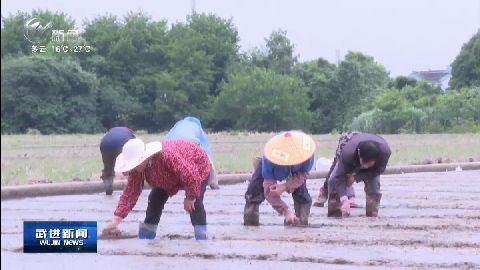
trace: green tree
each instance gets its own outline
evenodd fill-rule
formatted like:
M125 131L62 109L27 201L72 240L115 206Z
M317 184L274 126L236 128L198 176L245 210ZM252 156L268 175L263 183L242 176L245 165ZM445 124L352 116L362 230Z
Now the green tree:
M165 50L167 43L167 30L166 21L152 21L150 17L143 13L130 12L124 18L124 23L118 22L117 18L113 16L103 16L86 23L84 37L87 43L94 47L95 53L86 57L81 65L88 70L96 72L101 77L107 77L126 86L135 75L141 73L146 69L154 69L158 71L164 70L167 65L165 57Z
M407 86L414 87L416 86L417 82L418 81L414 78L405 76L398 76L393 80L389 82L387 87L390 88L402 89Z
M287 32L283 30L279 30L271 33L268 39L266 39L266 45L268 52L267 58L268 62L268 67L273 70L281 74L291 74L293 67L298 61L296 56L294 56L294 46L291 42L287 36Z
M340 63L337 69L335 82L331 87L335 90L335 95L331 100L332 115L334 116L335 128L342 130L358 115L362 112L366 111L377 93L385 88L389 80L388 74L383 66L375 62L373 58L358 52L349 52Z
M242 54L241 55L240 59L240 63L244 65L251 66L259 67L268 69L269 68L269 64L268 53L267 49L262 47L258 47L250 49L248 51Z
M169 41L167 49L168 69L169 76L175 83L172 87L172 91L178 92L187 97L189 106L185 113L195 114L202 118L209 105L209 101L211 96L211 90L215 82L215 74L213 56L201 48L201 41L202 37L186 24L180 23L174 25L168 35Z
M190 106L188 97L185 92L177 90L180 82L167 72L157 73L146 72L146 73L135 76L130 85L132 97L137 105L134 110L131 116L133 121L132 126L138 128L144 128L151 132L160 130L164 130L171 126L177 120L182 117L187 113Z
M101 16L97 17L91 21L86 21L84 24L84 31L81 36L85 39L87 44L93 48L93 52L89 53L88 57L81 58L80 60L82 67L86 70L96 73L98 77L104 77L110 80L114 80L115 74L118 70L118 65L110 54L114 45L118 43L120 39L122 25L115 16L107 15L109 16Z
M311 101L310 104L309 109L313 114L314 120L312 128L313 132L318 132L325 133L331 131L335 126L334 117L332 109L333 105L331 101L335 100L335 88L333 87L335 78L336 66L328 62L327 60L321 58L313 61L309 61L297 64L294 68L293 73L296 77L302 80L308 89L309 97Z
M352 122L349 127L353 130L358 130L367 132L393 134L398 133L417 133L422 132L422 128L425 122L426 115L423 111L412 106L398 89L393 88L391 89L387 89L381 92L375 97L374 102L376 105L375 109L363 113L357 116Z
M212 14L195 14L188 17L187 20L188 27L198 36L198 40L196 40L196 49L204 52L206 56L211 56L213 77L213 82L210 87L210 94L217 95L219 85L226 77L233 63L238 60L239 39L238 32L231 19L226 20Z
M271 33L269 37L265 39L265 47L254 48L248 51L246 55L246 59L251 64L255 66L270 69L280 74L291 74L295 65L298 61L298 57L294 55L294 46L287 36L285 30L279 30Z
M130 126L133 128L144 128L135 124L137 123L131 118L135 111L138 111L140 106L128 93L126 89L114 82L105 78L101 78L99 85L99 89L96 96L97 112L97 117L101 125L104 129L108 129L114 126Z
M157 131L166 124L161 125L155 115L155 108L154 104L162 92L162 83L159 83L159 78L168 68L167 54L168 38L168 29L165 21L153 21L147 14L131 12L124 17L124 21L120 22L115 16L101 16L86 24L83 36L94 49L94 53L81 59L82 66L86 69L96 73L103 81L111 85L104 84L103 91L98 100L115 107L110 111L104 110L102 122L106 128L119 121L128 121L130 126L139 129L146 129L150 131ZM120 109L125 110L120 113Z
M415 87L405 86L401 89L393 88L388 88L379 92L373 102L374 108L357 116L350 125L350 129L357 129L365 131L380 133L393 133L412 132L416 133L425 132L430 133L453 132L476 132L480 131L480 88L464 89L444 92L424 81L419 81Z
M270 70L255 67L231 74L227 82L223 85L222 90L214 102L215 128L220 130L227 129L264 131L275 131L293 129L298 129L309 130L312 122L312 114L308 111L309 103L307 94L307 90L301 81L292 77L276 73Z
M1 97L1 112L2 124L4 121L9 130L1 130L4 132L23 133L29 128L37 129L44 134L57 133L80 133L93 132L99 129L96 113L96 94L99 82L93 74L83 71L79 64L69 59L60 60L56 58L41 56L25 56L2 62Z
M480 87L474 87L469 90L468 91L467 97L469 104L470 109L471 107L471 112L473 120L476 124L480 126Z
M434 106L436 103L438 98L443 92L439 87L435 87L431 84L425 81L420 81L415 83L415 86L407 85L399 89L402 95L409 103L418 108L425 108Z
M480 92L478 88L472 89L461 89L457 91L448 91L440 96L438 102L434 108L433 121L437 121L440 124L444 131L453 131L462 132L475 131L475 125L477 130L480 126L479 122L480 116L480 110L477 108L480 103Z
M480 31L478 31L467 43L463 45L461 51L452 64L452 77L449 83L450 88L459 89L463 87L480 86Z
M130 117L134 126L152 131L167 128L177 120L187 114L204 115L208 113L210 101L218 92L218 84L224 80L230 67L237 60L238 42L238 33L231 21L222 19L214 15L198 14L187 17L187 23L175 23L169 30L165 21L152 21L150 17L142 13L128 13L123 22L119 22L116 17L110 16L99 17L86 24L84 36L88 43L93 45L95 53L82 60L82 64L86 69L106 78L119 87L126 90L133 103Z

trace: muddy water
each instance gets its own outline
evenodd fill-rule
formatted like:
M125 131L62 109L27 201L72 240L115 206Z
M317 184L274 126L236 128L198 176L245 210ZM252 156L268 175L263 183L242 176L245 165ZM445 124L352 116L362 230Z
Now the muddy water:
M310 222L312 227L304 228L283 227L283 220L265 203L260 207L262 225L258 227L242 227L245 184L223 186L221 190L208 190L205 199L210 237L210 241L194 241L189 216L183 211L182 194L172 197L167 204L155 240L147 241L134 239L100 240L98 244L98 254L22 254L22 220L98 220L99 232L111 218L120 194L109 197L102 194L71 196L59 196L6 201L2 201L1 223L2 269L106 269L131 269L140 267L144 269L300 269L350 269L354 268L373 269L480 269L480 171L459 172L394 175L382 177L383 200L379 218L365 218L365 209L354 209L350 218L342 219L326 218L326 208L312 208ZM119 227L128 235L135 235L140 221L144 219L148 191L144 191L135 209ZM309 188L313 196L317 194L320 181L309 181ZM357 202L364 203L363 186L357 185ZM285 200L292 204L291 198L285 194Z

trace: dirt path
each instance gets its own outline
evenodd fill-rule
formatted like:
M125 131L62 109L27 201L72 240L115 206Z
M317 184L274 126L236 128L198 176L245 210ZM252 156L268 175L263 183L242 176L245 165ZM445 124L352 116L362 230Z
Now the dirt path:
M265 202L261 207L261 227L242 227L245 184L226 186L217 191L208 190L205 198L211 241L194 241L189 217L183 210L181 193L170 199L166 206L158 231L157 239L153 241L142 241L135 239L111 240L99 240L99 254L22 254L22 220L63 220L97 220L100 231L110 219L121 192L115 192L112 198L102 194L71 196L59 196L6 201L2 202L1 225L1 269L78 269L87 267L91 269L130 269L134 268L151 269L239 269L349 269L353 268L378 269L480 269L480 170L459 172L392 175L382 177L383 200L379 218L364 218L364 209L353 209L352 217L345 219L326 218L326 208L312 208L310 228L283 227L283 220ZM136 207L121 226L123 230L135 235L140 220L144 218L148 191L144 191ZM309 180L309 188L312 195L316 195L320 182ZM364 203L363 186L357 185L357 201ZM286 196L286 200L292 205L292 200Z

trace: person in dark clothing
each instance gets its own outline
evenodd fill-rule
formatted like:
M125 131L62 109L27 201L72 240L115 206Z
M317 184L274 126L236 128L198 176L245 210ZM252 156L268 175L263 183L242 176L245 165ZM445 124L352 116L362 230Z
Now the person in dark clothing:
M105 189L106 195L112 195L113 191L113 180L115 176L114 168L116 159L118 155L122 152L122 148L127 141L136 137L135 133L130 128L126 127L113 127L105 133L101 140L100 145L100 150L102 157L103 164L103 168L101 178L103 182Z
M329 171L327 175L323 185L320 189L319 195L313 205L313 206L318 207L323 207L325 203L328 199L328 180L337 162L341 155L343 147L350 141L353 136L360 134L360 132L354 132L346 132L341 134L335 153L335 156L332 163L330 165ZM347 194L351 204L351 208L360 208L360 206L355 203L355 191L353 185L348 187L347 188Z
M341 139L339 144L344 142L342 146L337 148L338 152L323 187L322 187L318 198L316 204L323 204L328 198L328 216L332 217L349 216L351 204L349 197L354 182L364 182L366 195L366 215L372 217L377 216L380 202L382 195L380 191L380 176L385 170L389 160L391 153L390 147L383 137L373 134L355 132L346 134L342 134L342 138L346 138L346 140Z

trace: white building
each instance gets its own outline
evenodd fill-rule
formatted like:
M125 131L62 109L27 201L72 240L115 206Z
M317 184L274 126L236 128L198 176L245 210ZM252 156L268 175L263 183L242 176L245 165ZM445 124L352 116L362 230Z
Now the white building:
M444 91L446 91L448 87L449 81L451 77L451 68L449 67L445 70L439 70L417 71L413 71L409 76L414 78L418 80L424 80L429 82L433 84L434 85L438 86Z

